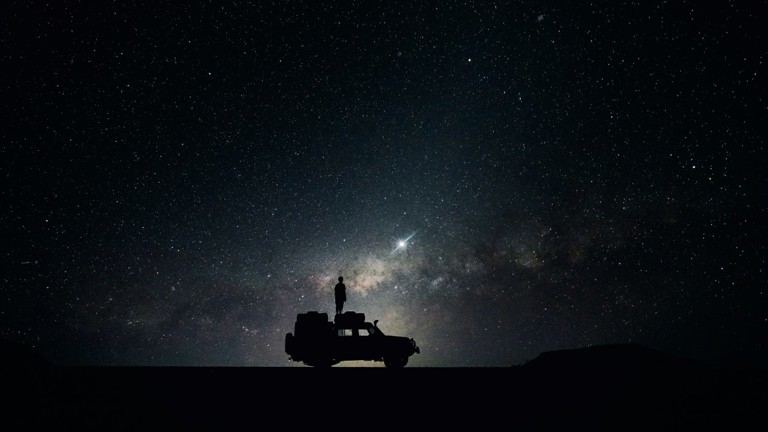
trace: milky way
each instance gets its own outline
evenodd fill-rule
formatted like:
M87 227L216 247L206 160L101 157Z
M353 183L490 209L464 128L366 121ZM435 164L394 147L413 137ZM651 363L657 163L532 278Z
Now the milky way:
M765 173L756 161L765 156L765 98L759 87L765 55L762 19L748 1L709 6L683 2L487 2L386 2L353 5L289 2L280 7L257 4L134 5L24 2L3 7L2 152L3 305L0 316L0 338L28 343L52 361L68 364L295 366L284 352L284 340L299 312L333 312L333 285L343 275L349 297L344 309L362 312L386 333L414 338L421 349L408 366L508 366L525 362L545 351L601 344L630 342L706 360L765 354Z

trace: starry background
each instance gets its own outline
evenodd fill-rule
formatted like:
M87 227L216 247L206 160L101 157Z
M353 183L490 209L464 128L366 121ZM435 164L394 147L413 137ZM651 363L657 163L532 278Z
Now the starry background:
M512 366L550 350L629 342L705 360L766 357L766 175L760 160L765 158L765 20L757 10L767 2L597 2L556 1L489 2L198 2L5 2L0 8L2 55L0 151L2 256L1 338L31 345L53 362L92 365L214 365L291 366L283 347L298 313L313 310L333 313L333 285L341 274L348 286L347 310L363 312L388 334L414 337L423 352L410 358L409 366Z

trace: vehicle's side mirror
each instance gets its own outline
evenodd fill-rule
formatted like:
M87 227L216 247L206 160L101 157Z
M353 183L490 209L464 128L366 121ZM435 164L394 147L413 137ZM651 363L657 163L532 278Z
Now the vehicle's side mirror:
M373 323L376 328L377 326L378 320L374 320L374 323Z

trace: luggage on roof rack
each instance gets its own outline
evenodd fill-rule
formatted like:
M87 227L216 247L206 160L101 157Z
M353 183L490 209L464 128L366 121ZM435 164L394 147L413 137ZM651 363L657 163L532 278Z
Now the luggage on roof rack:
M336 314L334 321L337 328L344 328L362 326L365 322L365 313L357 313L353 311L348 311L341 314Z

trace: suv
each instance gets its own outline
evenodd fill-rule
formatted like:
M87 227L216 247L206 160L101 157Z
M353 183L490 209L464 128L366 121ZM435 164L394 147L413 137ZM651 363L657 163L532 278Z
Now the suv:
M351 311L336 315L333 322L328 321L328 313L310 312L297 314L294 333L286 333L285 350L291 360L317 367L329 367L342 361L360 360L371 361L383 361L387 368L402 368L407 364L409 357L415 353L420 353L420 349L412 338L385 335L377 326L378 319L373 324L365 321L364 314Z

